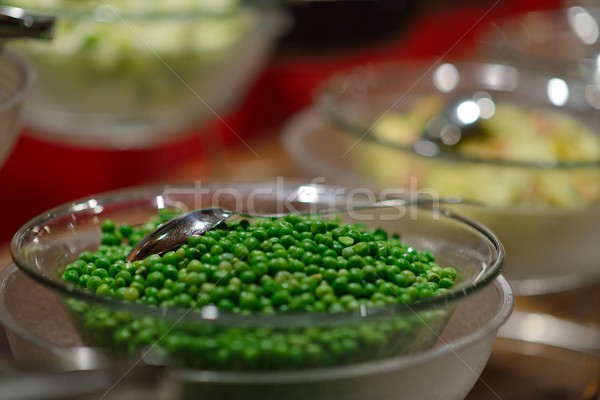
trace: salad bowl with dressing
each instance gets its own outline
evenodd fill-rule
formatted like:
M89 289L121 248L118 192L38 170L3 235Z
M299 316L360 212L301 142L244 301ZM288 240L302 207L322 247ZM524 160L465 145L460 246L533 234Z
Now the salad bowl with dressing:
M56 16L54 39L51 43L13 42L10 47L26 58L37 71L38 80L24 113L24 122L30 133L48 140L93 147L142 148L168 142L186 134L234 107L257 74L286 23L282 12L271 3L258 1L228 1L222 2L183 0L175 1L156 0L150 1L111 0L102 2L70 0L49 1L33 0L8 0L6 4L24 9L33 14Z

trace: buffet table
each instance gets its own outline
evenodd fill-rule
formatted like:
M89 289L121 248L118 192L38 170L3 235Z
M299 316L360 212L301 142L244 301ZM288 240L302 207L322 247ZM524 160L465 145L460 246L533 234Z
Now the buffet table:
M474 39L480 27L485 23L525 11L560 5L560 1L531 0L527 1L506 0L494 2L467 1L458 6L435 1L430 8L422 7L412 22L396 36L374 44L334 51L311 50L282 46L262 72L237 110L224 118L163 146L154 148L120 150L78 147L47 141L24 130L5 165L0 169L1 207L6 213L0 233L0 267L9 264L8 242L15 231L29 219L41 212L64 202L96 193L134 185L161 182L225 179L248 180L278 176L312 179L296 167L286 155L279 138L284 123L297 112L309 106L320 83L336 71L371 62L448 57L468 57L473 55ZM467 399L600 399L600 361L598 353L580 353L512 338L500 338L484 374ZM517 312L539 312L574 321L592 329L600 326L600 286L596 285L559 294L516 299Z

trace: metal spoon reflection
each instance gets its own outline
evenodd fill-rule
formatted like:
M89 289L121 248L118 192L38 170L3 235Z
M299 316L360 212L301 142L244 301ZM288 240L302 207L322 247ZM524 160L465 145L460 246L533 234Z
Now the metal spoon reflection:
M477 135L481 135L484 131L481 124L482 120L492 117L495 112L496 106L492 96L486 92L480 91L469 97L464 97L453 103L440 114L432 118L427 124L420 137L413 144L413 149L418 153L425 156L430 157L438 156L446 154L456 153L458 145L466 139L472 138Z
M234 214L232 211L215 208L206 208L192 211L170 220L145 237L135 245L127 256L127 260L131 262L137 260L143 259L152 254L161 254L176 248L185 242L189 236L199 236L214 228Z

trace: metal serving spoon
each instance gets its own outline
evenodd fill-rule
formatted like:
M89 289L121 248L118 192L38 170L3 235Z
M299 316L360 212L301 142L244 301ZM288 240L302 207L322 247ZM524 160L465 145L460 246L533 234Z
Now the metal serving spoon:
M482 120L490 118L495 112L496 106L492 97L488 92L480 91L470 96L461 98L453 103L440 114L430 119L421 135L413 144L413 149L418 153L427 157L431 157L455 154L458 145L466 139L483 134L483 129L481 125Z
M0 6L0 40L8 39L21 38L52 39L54 33L55 17L34 14L20 8L5 6ZM0 41L0 47L4 44Z
M218 208L207 208L190 211L166 222L140 240L132 249L126 259L131 262L145 258L152 254L161 254L174 249L187 242L190 236L199 236L214 228L234 215L238 215L246 217L280 217L287 214L271 214L251 215ZM436 199L418 198L404 198L392 199L366 204L356 204L335 209L327 208L316 212L304 213L314 215L348 211L351 207L355 210L382 207L388 207L412 205L424 206L444 203L448 204L465 203L460 199Z
M131 262L136 260L143 259L152 254L161 254L173 249L187 242L189 236L199 236L212 229L232 216L234 212L227 210L215 208L208 208L191 211L168 221L146 236L135 245L127 256L127 260Z

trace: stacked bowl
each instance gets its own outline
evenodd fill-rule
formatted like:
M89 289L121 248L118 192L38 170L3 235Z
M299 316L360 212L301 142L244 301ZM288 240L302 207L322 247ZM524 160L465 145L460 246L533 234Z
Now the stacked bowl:
M374 192L302 182L197 183L186 185L143 187L86 198L43 213L25 225L15 236L10 249L16 264L2 272L0 320L6 326L9 342L17 359L24 364L62 366L64 368L97 367L118 362L129 366L141 362L166 367L166 374L184 385L184 398L244 396L244 398L330 399L334 394L348 399L395 398L400 391L405 398L462 399L475 383L490 354L498 328L507 320L512 308L512 292L500 274L505 252L495 235L479 224L439 207L438 203L410 199L386 199ZM277 313L237 313L236 308L224 309L224 302L202 304L200 298L188 307L157 306L147 300L134 301L127 289L114 291L123 297L101 295L88 276L83 287L69 277L81 265L100 265L105 258L91 256L98 251L105 252L115 235L114 226L129 227L119 233L143 227L158 214L216 207L237 211L242 214L225 222L236 229L256 223L267 223L272 229L275 216L316 215L330 222L312 224L309 232L295 225L304 237L311 234L312 226L326 227L329 223L357 224L374 230L370 237L386 231L406 244L405 257L429 257L416 265L434 261L456 276L456 285L439 291L439 295L396 301L395 289L407 295L404 281L388 287L383 281L378 283L387 294L347 303L349 292L343 291L328 296L342 302L330 307L332 312L316 312L313 306L301 310L289 303L289 313L273 296L265 307L279 306ZM230 288L236 278L229 275L244 264L233 260L234 268L219 262L219 278L212 284L197 286L210 292L214 287ZM327 274L358 274L356 268L327 269L311 254L314 270L308 279L327 280ZM123 267L149 269L145 278L151 287L156 280L149 271L160 272L145 261L128 264L112 260ZM266 255L274 244L286 242L273 236L260 246ZM185 268L209 267L210 253ZM266 294L268 277L253 289ZM291 275L284 270L274 275L277 281ZM176 257L176 252L165 253L162 261ZM373 299L395 299L387 305ZM352 247L350 237L338 239ZM222 249L209 252L214 256L223 255ZM245 257L232 248L233 257ZM281 222L281 230L290 226Z

